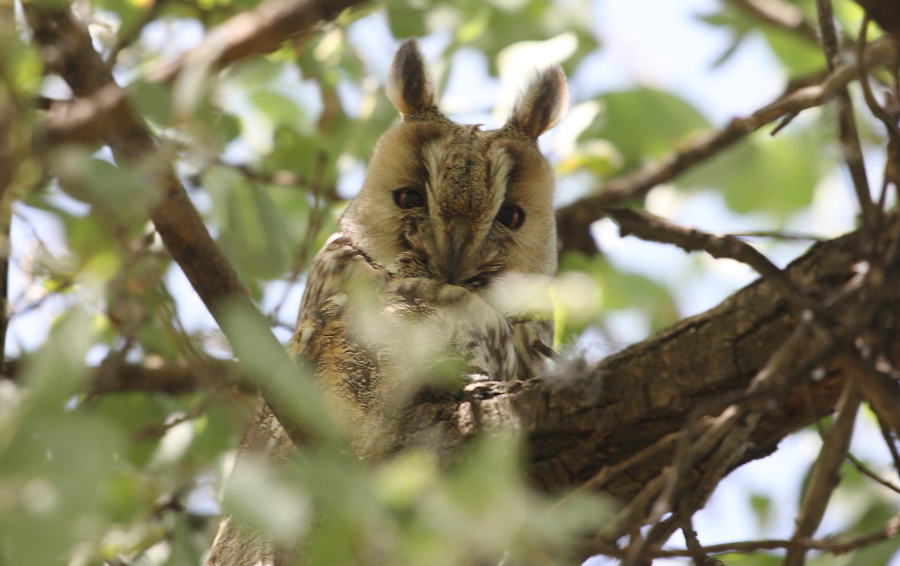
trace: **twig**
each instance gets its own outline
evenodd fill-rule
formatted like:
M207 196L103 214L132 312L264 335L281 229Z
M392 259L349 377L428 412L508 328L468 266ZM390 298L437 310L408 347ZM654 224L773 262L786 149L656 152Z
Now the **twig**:
M883 529L868 535L861 536L842 542L837 542L831 537L823 539L802 538L794 540L773 539L749 541L732 542L702 547L702 551L711 554L715 554L731 552L748 553L763 550L771 550L797 548L820 551L835 555L842 555L896 537L900 529L900 515L896 515L887 521ZM664 550L654 554L654 557L688 557L692 554L687 550Z
M848 380L838 406L838 413L813 466L803 494L799 511L795 520L796 525L793 540L811 536L819 525L829 501L832 493L840 481L839 469L847 454L856 416L861 402L861 397L854 380ZM788 549L783 566L802 566L806 549L795 547Z
M748 127L755 130L769 123L793 112L798 112L814 107L820 106L858 76L858 67L860 63L856 61L850 61L836 66L820 84L801 88L782 96L777 100L755 112L748 119ZM864 57L861 64L866 69L872 68L886 61L894 52L893 42L888 38L882 38L866 46Z
M687 549L691 556L695 566L725 566L722 562L709 556L704 550L700 543L689 513L687 517L683 519L680 526L686 542Z
M894 438L892 437L891 432L883 422L879 422L879 427L893 461L895 472L900 473L900 454L897 449Z
M871 89L867 70L859 65L859 79L865 102L870 110L885 126L888 135L887 154L884 167L881 191L878 201L878 210L883 211L886 205L888 188L892 184L900 189L900 128L898 128L898 107L897 103L898 92L889 93L888 96L893 98L894 103L893 115L889 114L887 110L878 103ZM861 24L857 44L857 58L867 43L867 33L870 20L870 15L867 10Z
M762 230L756 231L733 232L731 235L738 238L768 238L777 240L794 241L800 241L821 242L827 240L821 236L805 233L777 231L767 231Z
M853 377L867 402L882 424L895 431L900 431L900 412L896 411L900 403L900 388L897 381L877 370L872 364L870 360L863 359L858 352L847 355L849 367L853 368Z
M322 24L335 18L346 8L362 4L367 0L269 0L248 11L240 13L210 31L202 43L178 58L160 66L146 75L147 82L171 82L187 67L201 65L207 69L219 68L255 54L271 52L289 38L313 32ZM122 129L122 125L131 122L125 117L130 114L126 93L113 83L107 84L99 80L109 69L103 64L98 68L79 71L84 78L75 80L76 84L84 82L95 85L93 89L73 88L78 99L66 102L57 111L55 102L42 127L43 135L37 138L52 143L67 141L89 141L99 139ZM57 57L58 53L50 53L49 58Z
M873 471L861 461L852 454L848 452L847 459L861 473L874 481L900 495L900 486L897 485L881 477ZM888 442L889 446L892 442ZM886 430L883 427L882 431Z
M723 130L705 133L684 144L680 144L678 150L643 168L608 181L599 193L579 200L558 210L556 215L559 231L564 249L578 249L589 255L597 251L588 231L590 224L604 215L605 209L642 197L654 187L671 180L705 159L726 149L752 132L784 116L795 115L803 110L821 105L849 82L857 77L857 62L849 62L838 66L819 84L798 89L784 95L745 118L733 118ZM895 51L890 38L883 38L866 46L863 66L868 69L882 63Z
M252 55L268 53L278 49L284 41L318 31L321 25L335 19L344 9L361 4L365 0L269 0L250 10L238 14L211 30L200 44L183 55L149 73L147 79L151 82L170 82L185 68L198 62L215 67L225 66Z
M7 375L8 370L5 352L6 340L10 318L9 313L10 307L9 294L9 271L11 252L11 243L10 234L12 218L10 205L0 210L2 231L0 231L0 375Z
M900 43L900 13L897 9L897 3L893 0L855 0L886 32L888 32Z
M794 302L798 307L811 310L827 321L833 317L818 303L805 294L790 281L781 269L774 264L763 254L750 245L731 235L717 236L689 228L679 226L645 212L634 209L607 209L606 213L619 225L621 236L634 235L641 239L673 244L687 251L704 251L716 258L729 258L748 265L779 288L785 297Z
M310 252L319 228L322 200L322 191L327 159L323 153L319 153L315 162L315 168L311 177L310 187L313 201L308 214L308 220L305 233L297 253L295 254L287 280L290 284L295 284L306 266ZM281 309L284 305L290 292L291 285L287 285L269 316L272 320L277 321Z
M898 126L896 118L891 118L885 110L876 100L872 91L867 70L862 66L858 66L859 74L859 80L867 105L872 113L884 124L889 133L898 131ZM867 41L867 31L871 20L867 11L861 24L857 42L856 50L857 62L862 59L861 55L864 51Z
M8 293L8 276L11 251L10 231L12 219L12 208L14 196L12 192L15 183L16 171L21 160L20 150L15 147L17 140L14 126L18 125L18 111L12 100L2 100L0 104L0 375L7 375L5 352L6 339L10 315L10 303Z
M206 357L189 364L180 363L157 366L145 364L122 363L115 374L101 382L98 377L100 371L99 367L89 367L85 370L92 384L91 393L95 395L101 395L139 391L151 393L162 393L174 396L225 387L234 387L245 393L257 393L257 389L242 372L236 362ZM8 377L16 381L21 365L20 360L12 359L7 362Z
M839 139L844 159L848 167L859 204L864 227L873 235L878 222L878 212L874 205L869 189L864 160L862 153L851 100L845 85L836 90L838 109ZM822 44L829 70L833 72L837 64L839 49L833 18L830 0L816 0Z

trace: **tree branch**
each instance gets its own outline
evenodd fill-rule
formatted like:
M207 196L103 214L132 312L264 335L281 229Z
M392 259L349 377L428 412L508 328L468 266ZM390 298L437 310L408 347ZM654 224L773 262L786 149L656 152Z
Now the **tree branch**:
M628 502L671 463L677 444L670 435L682 429L694 410L697 418L717 415L730 403L762 403L768 412L751 429L745 450L729 469L773 452L782 437L832 412L847 379L862 370L847 356L828 348L820 333L802 333L781 365L800 376L787 384L782 400L769 407L754 396L753 379L798 327L795 311L776 284L760 279L710 311L685 320L590 367L571 367L560 375L512 383L472 384L458 399L433 401L412 407L401 426L395 449L440 441L442 451L449 454L477 432L511 425L524 433L529 449L528 473L535 485L549 491L579 486L601 472L606 490ZM853 267L865 254L866 242L858 231L841 238L816 245L784 270L793 284L823 298L839 292L855 275ZM900 227L894 215L886 228L896 235ZM632 467L604 473L631 458Z
M179 57L148 73L146 79L150 82L171 82L187 67L200 63L211 68L220 68L250 56L274 51L286 40L317 31L323 23L333 20L346 8L364 3L367 0L269 0L250 10L238 14L210 31L201 44ZM127 93L113 83L107 83L96 77L105 70L92 68L90 73L81 72L86 77L95 76L87 81L96 87L92 89L72 89L77 92L77 100L55 102L41 127L42 135L38 138L52 144L66 141L83 142L97 140L122 129L123 118L131 113L127 103Z
M796 548L801 548L820 551L836 555L845 554L896 537L900 531L900 515L896 515L889 520L884 528L876 532L843 541L836 541L831 538L821 539L802 538L794 540L761 540L736 542L705 546L699 549L706 553L716 553L735 552L748 553L763 550L770 550ZM655 553L654 557L677 557L690 556L692 551L684 550L665 550Z
M861 403L861 397L854 380L848 380L838 406L837 416L828 434L818 457L812 468L803 493L800 509L795 520L796 525L793 540L811 537L820 523L834 490L840 481L839 468L845 459L848 452L855 419ZM783 566L802 566L807 548L793 547L788 549Z
M699 135L656 163L606 182L599 193L579 200L557 211L557 225L563 249L575 249L590 254L596 253L596 248L589 234L590 224L603 217L606 208L618 205L642 197L657 185L671 180L701 161L724 150L754 131L780 118L791 118L803 110L823 104L848 83L856 78L859 72L854 60L837 66L822 83L798 89L784 95L745 118L734 118L723 130ZM887 37L868 45L865 54L864 68L871 68L884 62L895 52L895 46Z
M221 250L212 239L203 222L171 168L155 163L156 143L144 125L131 112L126 112L117 128L106 133L105 141L119 158L143 164L161 189L158 205L150 211L150 216L167 249L184 273L229 340L238 358L247 361L264 351L271 357L269 371L272 375L253 373L250 377L259 388L268 405L295 441L317 439L325 430L328 420L323 416L319 427L312 426L308 417L305 422L296 411L296 405L280 388L289 383L298 387L306 383L268 327L268 323L252 303L237 275ZM26 3L24 12L42 51L47 68L60 74L68 83L77 97L90 96L104 88L117 88L110 71L93 48L88 31L75 20L67 6L55 7ZM251 350L243 350L239 328L229 324L233 312L241 312L244 330L255 335L256 342ZM276 7L307 5L303 3L281 1L262 5ZM313 20L320 21L320 12L315 12ZM261 44L250 44L256 49Z
M829 319L829 315L818 302L814 301L793 285L780 269L754 247L732 235L717 236L694 229L682 227L640 210L624 208L620 209L608 209L606 213L619 225L621 237L633 235L644 240L673 244L686 251L704 251L713 257L734 259L749 266L776 286L780 287L784 296L792 301L800 308L810 309L822 318Z
M836 96L838 108L839 140L845 162L849 170L859 205L863 222L867 230L874 231L877 221L876 216L877 212L870 194L868 181L852 104L847 87L837 89ZM830 0L816 0L823 49L829 70L833 72L838 61L839 47L836 30L834 24Z

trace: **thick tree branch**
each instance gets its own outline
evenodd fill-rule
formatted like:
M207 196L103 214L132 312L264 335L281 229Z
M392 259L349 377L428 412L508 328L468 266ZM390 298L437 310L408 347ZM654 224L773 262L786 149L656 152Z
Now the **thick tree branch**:
M412 408L401 427L396 449L441 439L442 449L449 454L476 432L511 425L525 434L530 452L527 470L535 485L550 492L580 485L601 472L605 489L627 501L643 489L670 462L678 444L676 435L689 421L719 414L730 403L761 403L767 413L752 426L744 452L731 468L773 452L784 436L833 412L847 379L861 371L856 356L834 351L818 332L801 333L782 364L798 377L786 383L782 400L774 405L755 395L751 382L798 327L795 311L776 284L760 279L708 312L687 319L589 368L571 368L559 375L515 383L473 384L460 399L424 403ZM793 284L821 298L836 294L855 276L854 265L865 256L866 242L858 231L836 240L818 244L784 270ZM900 227L893 216L888 229L895 234ZM633 466L614 468L632 457Z

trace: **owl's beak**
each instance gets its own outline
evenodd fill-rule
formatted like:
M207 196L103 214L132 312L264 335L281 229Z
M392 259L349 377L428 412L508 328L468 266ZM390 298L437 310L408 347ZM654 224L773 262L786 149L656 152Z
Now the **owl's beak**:
M467 278L467 270L464 261L465 251L471 244L471 230L467 224L461 223L454 225L448 226L447 241L448 246L446 259L444 265L444 275L447 282L454 285L459 283Z

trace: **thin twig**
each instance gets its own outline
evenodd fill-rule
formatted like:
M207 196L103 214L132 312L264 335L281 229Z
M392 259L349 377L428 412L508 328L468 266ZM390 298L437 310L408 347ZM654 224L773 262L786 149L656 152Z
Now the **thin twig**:
M851 453L847 453L847 460L861 473L874 481L900 495L900 486L897 485L881 477L873 471L860 460Z
M268 0L249 10L242 12L209 31L201 44L174 60L166 63L149 72L144 79L150 82L172 82L186 67L195 72L217 69L256 54L268 53L276 49L286 40L318 30L326 22L332 20L347 8L362 4L367 0ZM127 93L114 83L106 84L98 80L110 70L102 61L98 69L74 68L83 78L76 81L76 86L83 81L96 86L88 92L75 87L77 99L60 104L54 103L41 129L42 134L38 139L51 143L95 140L122 130L125 124L130 124Z
M715 554L732 552L747 553L756 552L762 550L771 550L797 548L820 551L835 555L840 555L871 546L878 543L896 537L900 531L900 514L889 519L882 530L841 542L835 541L832 537L821 539L802 538L794 540L773 539L749 541L732 542L701 547L704 553ZM654 554L654 558L685 557L691 556L691 550L664 550Z
M779 288L785 297L794 302L798 307L811 310L825 320L830 320L833 316L825 310L822 305L805 294L774 264L763 254L749 244L731 235L717 236L689 228L682 227L645 212L634 209L607 209L607 214L619 225L621 236L632 235L642 239L673 244L687 251L704 251L716 258L729 258L748 265Z
M847 165L860 208L863 224L872 236L878 223L878 213L871 196L862 152L851 100L845 85L836 90L838 109L839 139L844 159ZM816 0L816 3L823 49L829 70L833 72L837 65L839 50L831 6L831 0Z
M896 119L892 119L881 105L877 102L872 91L867 70L863 66L859 65L859 80L867 105L872 113L884 124L889 133L898 131L898 127ZM856 51L857 61L861 61L867 42L867 31L871 20L867 11L861 24L857 42Z
M877 205L879 211L884 211L886 205L888 188L892 184L900 188L900 128L898 128L898 117L897 113L899 109L895 103L893 116L881 105L877 101L872 91L867 70L863 66L859 66L859 80L865 101L869 109L885 126L888 135L887 154L883 171L882 187ZM863 51L867 42L867 33L870 20L870 15L867 10L861 24L856 49L858 58ZM897 92L887 94L889 98L896 101Z
M775 231L758 230L754 231L732 232L731 235L738 238L767 238L776 240L795 241L821 242L827 240L827 238L812 234L795 232Z
M606 208L613 207L642 197L657 185L670 181L697 164L713 155L720 153L749 134L776 120L789 115L795 115L806 109L819 106L831 98L841 88L858 76L857 63L852 61L838 66L820 84L801 88L783 95L745 118L733 118L722 130L704 133L685 143L678 145L678 149L662 158L657 162L608 181L597 194L581 199L558 210L556 215L558 227L564 249L576 249L588 254L595 252L596 248L588 230L591 223L604 216ZM893 42L888 38L882 38L866 46L863 66L868 69L880 64L894 53Z
M883 423L879 421L879 426L882 435L893 461L895 472L900 473L900 452L898 452L895 442L890 429Z
M832 494L840 480L839 469L847 454L856 416L861 403L861 396L854 380L848 380L838 406L838 413L826 437L817 459L813 466L804 490L799 511L795 520L796 526L792 539L811 537L820 523ZM794 547L788 549L783 566L802 566L806 549Z

